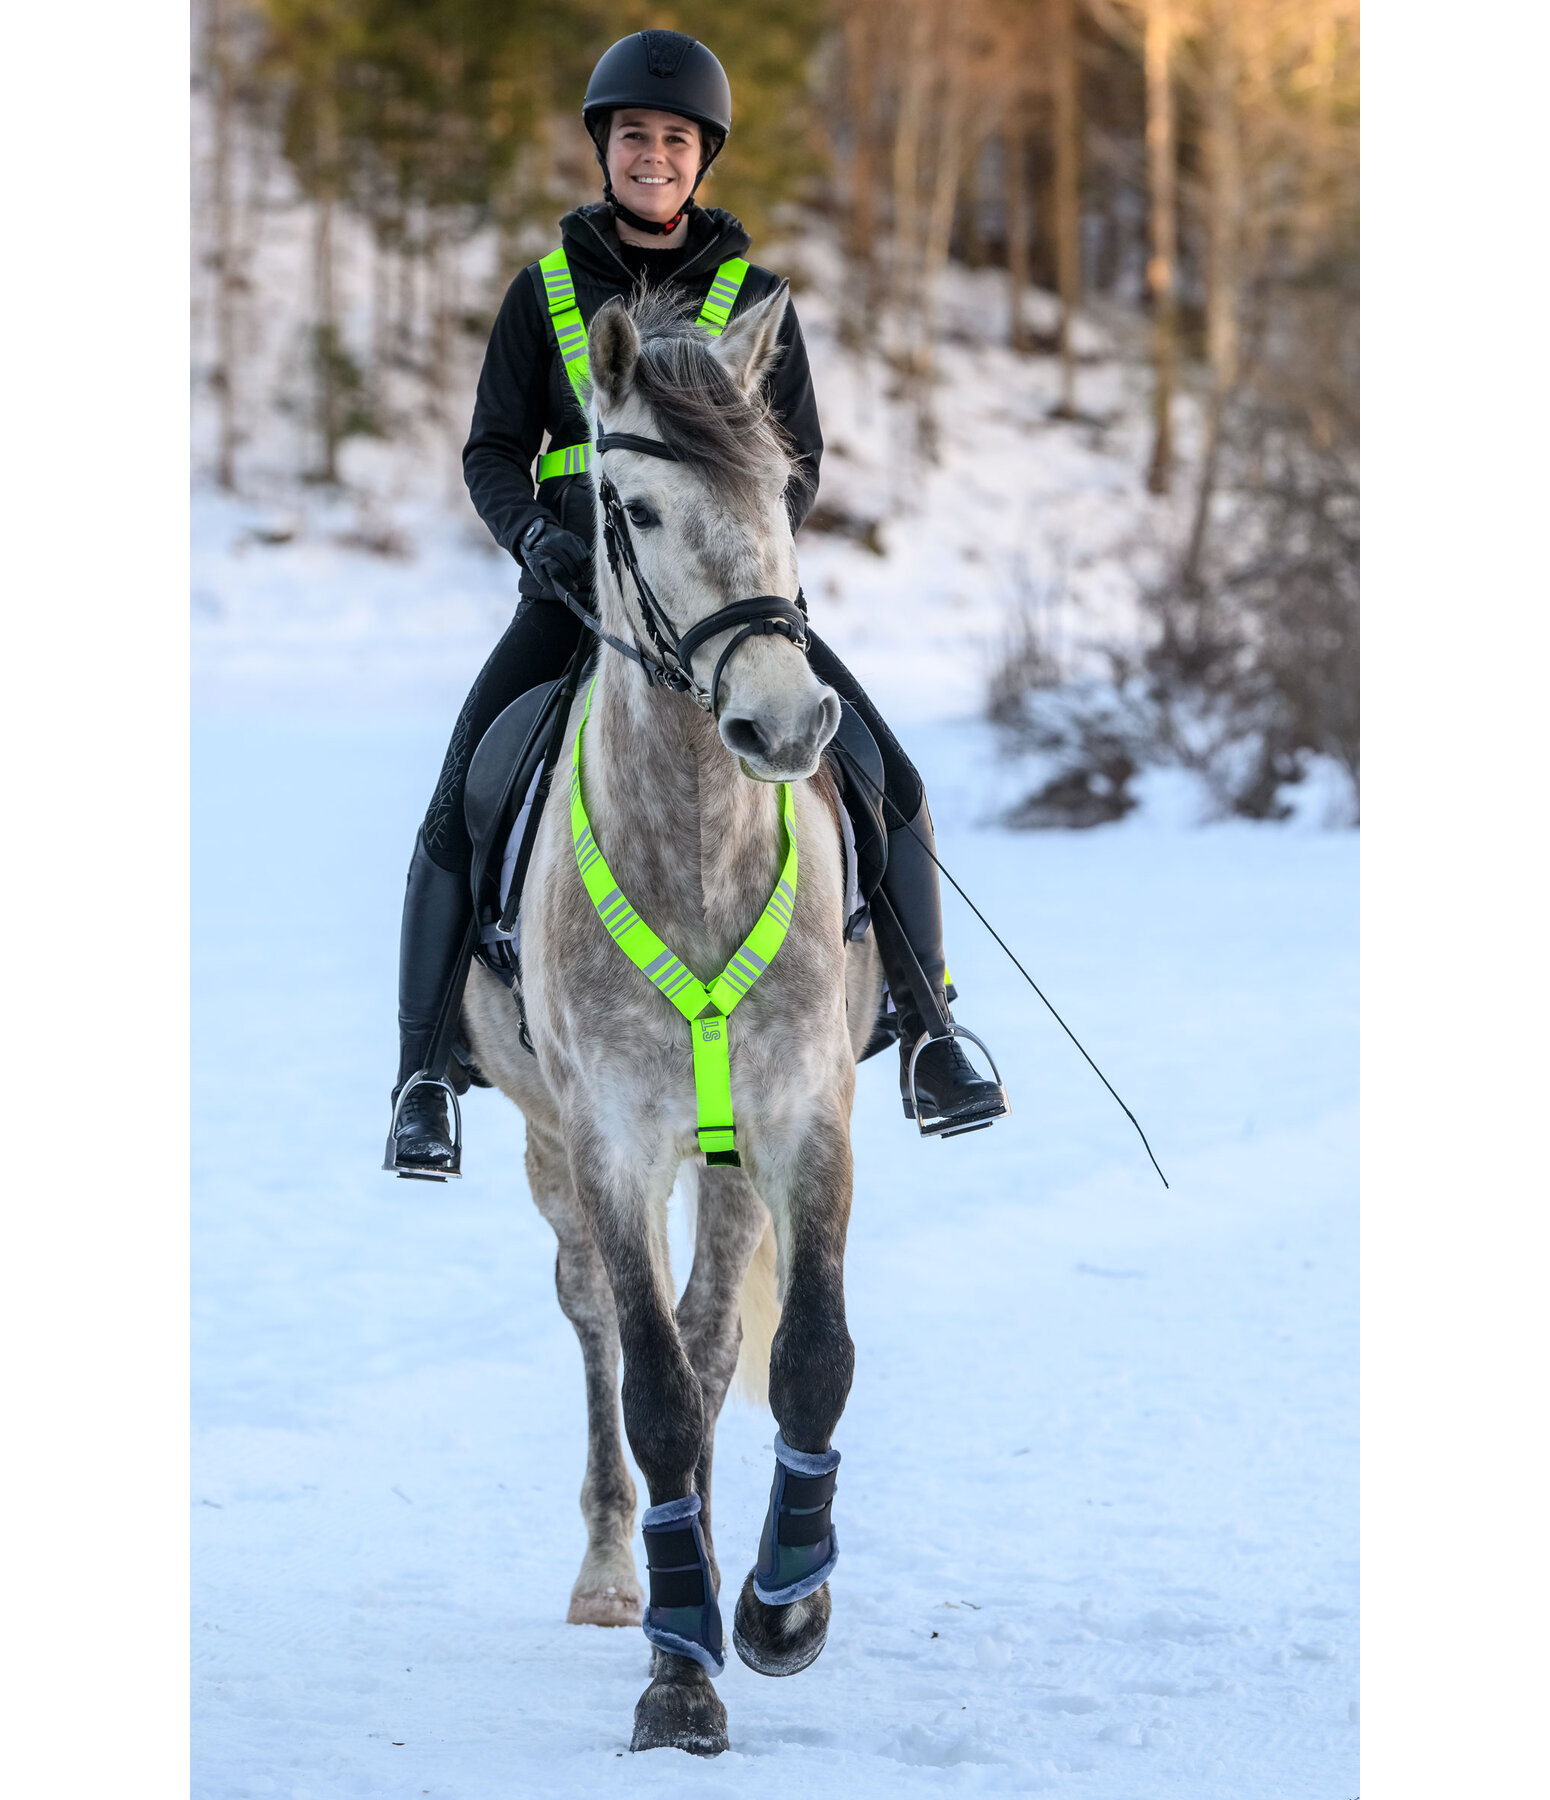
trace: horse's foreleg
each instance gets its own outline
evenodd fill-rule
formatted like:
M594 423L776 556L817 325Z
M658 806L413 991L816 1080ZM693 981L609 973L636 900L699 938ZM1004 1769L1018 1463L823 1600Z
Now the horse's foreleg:
M795 1674L818 1656L826 1639L831 1606L827 1579L838 1552L829 1512L838 1460L830 1442L848 1396L854 1371L854 1347L844 1317L843 1262L852 1186L851 1151L843 1120L827 1120L806 1136L795 1156L782 1162L783 1181L763 1186L772 1204L785 1272L781 1317L770 1355L770 1404L778 1425L776 1473L757 1566L745 1580L734 1618L734 1643L743 1662L770 1676Z
M558 1239L555 1280L560 1306L576 1332L584 1358L588 1422L587 1466L581 1492L581 1507L589 1544L570 1597L567 1623L631 1627L640 1623L643 1604L632 1551L636 1492L623 1455L617 1386L620 1345L614 1301L607 1274L576 1196L562 1142L536 1123L529 1121L526 1160L531 1192Z
M651 1505L643 1519L651 1587L644 1625L654 1649L651 1684L637 1703L631 1749L675 1747L706 1756L727 1749L726 1711L709 1678L722 1669L721 1619L698 1521L700 1502L694 1486L705 1433L705 1409L700 1382L680 1338L675 1317L664 1233L653 1229L652 1198L639 1172L601 1171L582 1155L574 1158L578 1190L613 1292L624 1361L623 1406L625 1428L633 1454L647 1482Z
M767 1211L746 1175L739 1169L718 1166L690 1168L684 1178L695 1183L695 1248L691 1275L676 1310L679 1333L701 1386L705 1421L694 1485L701 1499L701 1526L718 1593L721 1580L712 1542L711 1487L715 1424L737 1365L741 1336L739 1303L744 1276L765 1229Z

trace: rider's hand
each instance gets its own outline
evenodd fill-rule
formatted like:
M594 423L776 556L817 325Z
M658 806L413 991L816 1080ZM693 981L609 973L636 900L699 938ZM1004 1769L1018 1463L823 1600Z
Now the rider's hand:
M546 591L553 592L560 586L585 603L590 590L592 577L592 549L578 536L545 516L532 521L519 539L518 556L531 575Z

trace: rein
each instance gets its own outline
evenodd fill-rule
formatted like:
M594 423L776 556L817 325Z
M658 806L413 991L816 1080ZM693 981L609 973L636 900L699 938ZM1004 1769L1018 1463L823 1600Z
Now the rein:
M799 589L795 603L781 596L761 595L736 600L680 633L642 572L619 491L598 462L597 474L603 513L604 546L622 597L626 569L635 588L641 617L655 655L604 632L598 619L566 590L558 589L562 602L605 643L640 666L652 684L689 695L707 714L716 717L720 682L730 657L743 642L754 636L782 635L805 655L809 648L805 599ZM613 449L627 450L669 461L681 460L664 442L634 434L601 432L593 442L598 458ZM711 638L728 629L736 633L718 658L708 690L693 679L692 654Z

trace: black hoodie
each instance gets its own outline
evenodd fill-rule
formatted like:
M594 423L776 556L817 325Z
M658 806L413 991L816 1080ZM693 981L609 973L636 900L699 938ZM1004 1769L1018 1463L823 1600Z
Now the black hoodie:
M470 436L463 453L464 474L475 508L498 542L511 553L531 519L546 512L589 542L594 531L590 476L565 477L546 484L542 505L536 500L533 465L547 437L554 448L585 440L588 428L556 349L541 272L536 263L524 269L508 289L493 328L478 386ZM794 307L788 306L780 331L782 352L768 379L773 409L799 455L785 498L794 531L805 518L816 494L823 445L805 346ZM610 295L628 296L634 285L607 204L597 202L566 214L559 226L582 320L588 323ZM672 280L696 306L702 303L719 264L746 253L750 240L738 220L726 210L695 208L689 216L687 244ZM745 276L733 315L775 290L781 278L754 264Z

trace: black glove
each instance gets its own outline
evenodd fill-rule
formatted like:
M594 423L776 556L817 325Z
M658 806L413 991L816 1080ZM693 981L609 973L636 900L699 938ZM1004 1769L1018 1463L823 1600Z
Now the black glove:
M547 517L541 515L530 523L520 537L517 549L518 559L546 592L555 593L561 586L584 604L589 597L592 583L592 550L582 539Z

